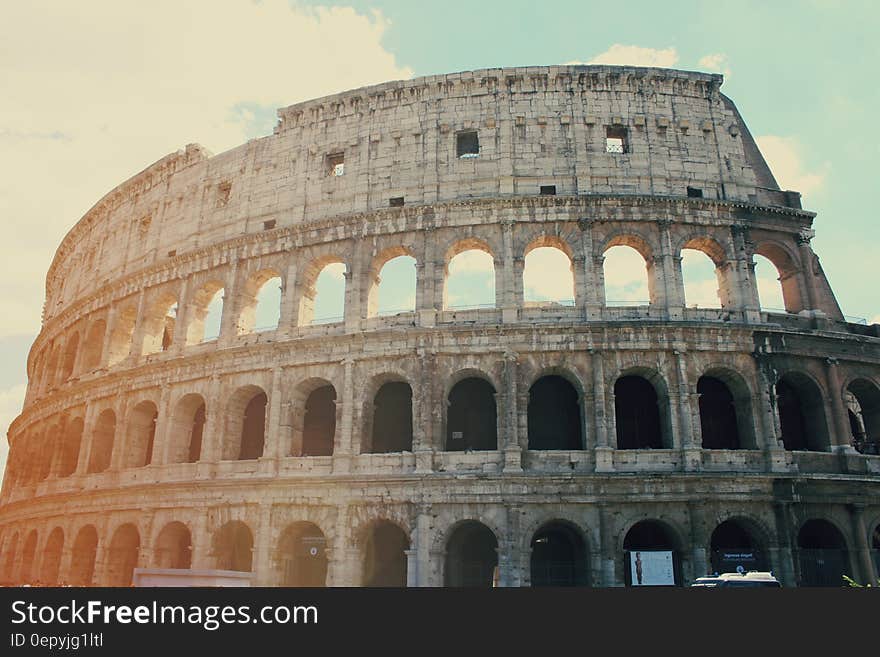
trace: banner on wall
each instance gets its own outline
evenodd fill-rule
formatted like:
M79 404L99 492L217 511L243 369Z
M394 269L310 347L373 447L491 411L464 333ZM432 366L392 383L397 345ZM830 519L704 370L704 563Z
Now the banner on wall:
M631 579L631 586L675 586L675 581L672 551L631 551L629 555Z

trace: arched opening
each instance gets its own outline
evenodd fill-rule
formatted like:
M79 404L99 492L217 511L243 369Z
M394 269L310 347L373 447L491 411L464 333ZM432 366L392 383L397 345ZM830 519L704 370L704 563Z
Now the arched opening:
M776 394L777 408L783 443L786 450L797 451L827 451L829 447L829 437L825 418L823 397L817 385L806 375L799 373L790 373L783 376L776 384Z
M856 379L848 387L844 396L846 403L851 431L852 445L859 453L876 455L880 454L880 388L866 379Z
M240 521L229 521L215 533L213 545L217 569L244 572L250 572L252 568L253 546L253 536L248 526Z
M90 457L87 472L92 473L103 472L109 468L111 462L114 445L116 424L116 415L111 409L105 409L97 418L93 431Z
M57 378L59 375L59 362L61 358L60 349L60 345L55 344L52 347L43 375L41 383L41 390L53 390L58 383Z
M200 394L190 393L185 395L178 401L172 414L168 450L168 463L194 463L199 461L201 457L203 435L206 419L206 408L204 399Z
M322 531L311 522L298 522L286 528L280 541L277 556L281 585L288 587L325 587L328 564L326 550L326 539Z
M117 364L126 358L131 352L133 334L137 317L137 311L135 307L130 306L119 309L114 322L108 349L108 365L112 366Z
M447 542L444 578L446 587L492 587L495 580L495 571L498 564L498 545L496 537L492 531L480 522L469 520L458 525Z
M161 295L155 302L150 305L145 316L142 321L143 327L143 339L141 353L145 355L167 351L172 345L178 309L177 298L167 293Z
M765 306L774 296L765 292L764 296L761 295L762 290L781 289L785 312L792 313L798 313L805 308L802 298L799 283L800 269L786 250L777 244L769 243L761 243L755 249L755 256L762 256L768 260L778 275L778 285L773 285L772 280L758 279L758 285L759 299L763 310L777 310Z
M55 586L58 584L60 564L62 556L64 541L64 535L63 531L60 527L56 527L51 532L44 548L42 558L39 578L42 585L47 586Z
M133 580L133 570L137 566L140 547L140 539L138 529L132 524L123 524L114 533L109 548L107 558L107 576L106 585L113 587L126 587L131 585Z
M574 306L575 300L573 264L570 255L557 246L543 245L526 250L523 273L523 300L525 305L556 304L566 306Z
M558 375L549 375L540 378L532 385L529 392L528 415L528 449L533 450L579 450L584 449L581 412L578 392L570 382Z
M74 540L68 585L83 587L92 585L98 540L97 530L92 526L88 525L79 530Z
M710 547L710 559L712 572L716 574L737 572L760 571L766 571L770 569L766 556L760 548L749 530L740 522L736 520L727 520L718 525L712 533Z
M193 296L188 308L187 317L186 345L193 345L216 339L219 335L221 326L225 292L223 283L219 281L210 281L201 287Z
M758 294L759 306L764 312L785 312L786 306L780 281L780 274L776 267L768 258L755 254L754 259L754 278Z
M60 477L66 477L74 474L77 469L82 440L83 426L84 428L83 419L78 417L67 420L62 434L61 445L61 449L58 473Z
M371 439L367 452L376 453L383 453L412 451L413 445L412 400L412 389L408 383L399 381L383 383L374 398Z
M409 548L409 540L405 532L398 526L387 521L379 521L370 527L365 538L363 561L363 585L370 587L407 587L407 559L406 552Z
M333 454L336 423L336 391L332 385L323 385L311 391L306 399L304 409L301 440L301 455L306 456L329 456Z
M605 305L609 307L620 306L647 306L654 300L649 250L638 238L620 238L611 241L603 254L603 269Z
M482 378L468 377L455 384L448 394L446 451L468 451L493 450L497 449L497 416L494 387Z
M808 587L833 587L846 586L843 576L853 573L850 567L846 543L840 531L830 522L820 519L811 519L804 523L798 534L798 560L800 568L800 585Z
M127 436L128 442L125 458L124 467L129 468L143 467L152 463L152 454L158 417L158 409L152 401L145 401L136 405L131 412L128 424Z
M567 523L556 521L542 526L534 535L531 542L531 559L530 566L532 587L563 586L588 586L587 549L581 534Z
M64 382L72 378L74 374L75 364L79 346L79 333L74 333L69 339L66 345L61 370L60 382Z
M668 439L668 411L666 402L661 406L658 392L653 383L643 376L632 374L622 376L615 381L614 391L617 449L659 449L670 446Z
M691 308L719 308L729 306L722 297L727 295L724 286L724 278L721 270L716 266L716 262L702 249L688 247L681 249L681 266L685 305Z
M470 240L454 246L447 255L443 292L443 309L463 310L467 309L495 307L496 299L496 279L494 259L487 245L477 240Z
M303 294L300 319L300 325L337 323L344 321L347 268L344 263L337 261L325 265L319 272L314 280L314 287Z
M629 531L624 540L624 550L626 558L625 579L627 586L675 586L681 583L679 556L676 542L672 534L665 525L657 521L647 520L636 523Z
M23 547L22 552L19 574L19 582L23 584L32 584L34 580L33 568L35 559L38 535L36 530L32 530L28 535Z
M156 540L153 559L155 568L180 569L187 569L191 568L192 548L191 533L186 525L179 521L175 521L165 525Z
M384 253L377 263L383 263L371 282L368 294L368 304L367 313L368 317L392 315L415 311L417 282L416 266L417 262L403 247Z
M39 440L38 447L38 470L37 481L42 481L47 479L52 472L53 460L54 456L57 451L58 441L55 428L50 426L42 435Z
M699 396L699 407L703 448L732 450L741 448L736 407L733 396L727 385L718 378L704 375L699 378L697 385L697 392Z
M266 393L257 386L250 385L239 389L232 395L227 407L227 424L222 459L227 460L248 460L262 457L264 448L267 399Z
M283 284L280 276L275 270L263 270L250 277L244 287L241 298L241 311L239 316L237 334L242 335L254 332L277 330L280 320L282 289Z
M100 367L103 347L104 336L106 332L106 322L102 319L91 323L82 346L81 371L85 373L92 372Z

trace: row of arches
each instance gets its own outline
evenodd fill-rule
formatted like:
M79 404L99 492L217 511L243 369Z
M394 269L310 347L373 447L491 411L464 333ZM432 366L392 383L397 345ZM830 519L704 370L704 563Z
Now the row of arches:
M18 531L4 544L0 569L5 582L84 586L131 586L135 567L186 569L193 567L193 535L185 522L171 521L157 533L151 549L144 552L138 527L128 522L115 529L103 554L104 572L97 573L99 536L93 524L81 527L73 537L66 574L61 572L66 537L60 526L52 529L37 558L38 532L32 529L21 542ZM576 524L564 518L541 523L529 540L527 582L532 586L590 586L593 582L590 544L586 533ZM622 536L622 582L628 586L679 586L685 584L681 563L688 550L687 542L666 522L649 518L634 523ZM499 536L477 518L458 522L447 532L443 549L442 585L450 587L487 587L499 585ZM273 585L293 587L320 587L328 585L328 568L333 552L321 527L307 520L288 524L278 535L271 561ZM412 584L408 569L411 560L417 558L407 531L391 520L375 520L356 532L359 567L358 581L347 583L371 587L404 587ZM793 553L800 586L843 586L843 576L854 573L850 547L840 529L823 518L809 518L798 527ZM732 517L719 523L711 532L706 548L708 573L775 569L770 538L749 518ZM247 522L234 519L219 527L210 538L209 565L216 569L243 572L254 572L254 534ZM880 526L873 531L870 549L880 556ZM657 565L659 556L668 560L667 569Z
M92 425L88 454L83 453L83 417L68 418L25 441L16 441L11 460L12 476L20 485L82 473L104 472L114 463L114 449L124 450L115 461L121 469L143 467L154 463L193 463L205 460L251 460L265 456L269 395L256 384L239 387L220 409L211 409L221 417L213 424L220 441L215 453L205 454L204 444L209 412L205 398L197 393L185 393L171 407L166 440L157 453L156 441L159 411L156 401L143 400L127 412L124 431L117 431L117 416L112 408L101 409ZM612 391L615 420L614 447L621 450L670 449L675 446L669 386L657 371L638 367L627 370L615 381ZM702 448L713 450L761 449L755 429L752 391L744 378L732 370L711 368L698 378L695 388ZM582 450L587 448L584 396L578 380L555 372L540 377L528 388L526 449L534 450ZM498 390L487 376L465 371L450 388L446 398L443 452L499 450ZM414 401L412 385L400 376L380 376L373 396L364 403L360 453L397 453L414 451ZM783 448L792 451L830 451L831 445L822 392L813 379L801 372L785 373L773 387ZM331 456L334 452L339 411L336 388L327 380L314 378L296 386L291 405L291 420L282 456ZM866 379L855 379L847 389L847 410L853 445L866 452L880 443L880 388ZM124 442L117 446L119 432Z
M113 366L130 355L143 356L215 340L223 329L236 336L277 329L282 318L287 273L276 267L264 267L234 285L231 308L226 308L228 283L222 277L202 276L200 281L186 281L182 289L164 287L145 291L141 299L121 303L109 316L99 315L82 327L75 327L46 347L36 356L31 374L42 392L103 366ZM673 259L678 264L682 303L686 306L736 309L749 295L737 292L738 283L732 256L716 239L703 235L682 241ZM623 233L608 238L600 251L602 300L606 306L660 304L661 300L657 279L657 249L639 235ZM568 240L560 236L543 236L532 241L524 250L518 297L524 306L548 304L579 305L575 252ZM469 237L450 246L444 256L440 309L461 309L496 306L496 287L501 275L495 265L497 256L487 241ZM368 269L364 314L367 318L415 311L419 284L416 273L421 270L411 247L396 246L378 253ZM348 290L349 268L342 257L320 256L303 268L297 288L295 323L299 326L342 321ZM758 244L754 255L761 283L755 288L762 307L797 312L803 309L796 257L780 244ZM224 329L225 314L230 316L229 329ZM767 284L776 277L781 284Z

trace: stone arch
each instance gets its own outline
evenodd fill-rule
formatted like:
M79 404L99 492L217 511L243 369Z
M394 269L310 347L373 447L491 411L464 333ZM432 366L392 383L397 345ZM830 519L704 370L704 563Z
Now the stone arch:
M36 529L32 529L27 535L23 545L18 576L18 581L22 584L30 584L34 583L34 567L36 559L36 552L38 540L38 533Z
M299 326L307 326L317 323L329 323L324 320L342 321L342 317L315 317L315 307L318 300L316 287L320 276L328 266L339 264L343 265L346 282L342 292L342 312L344 316L345 299L348 289L348 278L349 268L343 258L334 254L327 254L313 259L303 270L301 280L298 319Z
M445 545L444 585L448 587L492 587L496 581L498 561L498 541L497 534L485 524L477 520L468 519L457 522L450 528Z
M452 377L455 382L449 389L446 396L446 432L445 447L446 451L494 450L498 448L497 411L496 398L497 390L488 377L477 371L469 371L465 377L462 370Z
M327 548L327 539L324 533L315 523L308 521L297 521L287 526L281 536L275 558L279 584L288 587L325 587L328 567Z
M172 346L176 322L178 314L178 301L177 296L168 291L163 291L156 294L152 302L148 305L144 316L141 320L142 326L142 342L139 350L141 354L146 355L167 351Z
M830 439L825 414L824 394L821 386L809 375L801 371L788 371L780 376L776 384L776 405L781 431L781 439L786 450L795 451L830 451Z
M59 374L59 362L61 358L61 346L56 341L49 350L49 356L46 362L41 383L41 390L50 390L54 388L58 382L57 378Z
M799 585L810 587L838 587L846 585L843 576L854 572L851 565L846 535L836 523L826 518L810 518L801 524L797 536L797 558L799 574Z
M658 585L675 585L679 586L683 584L681 564L684 547L680 532L669 521L653 518L646 518L631 524L622 535L622 549L627 558L625 565L625 581L627 586ZM648 579L638 580L647 574L647 568L641 568L642 553L659 552L658 556L660 576L652 582ZM672 567L672 582L665 578L662 574L666 567ZM667 566L662 565L666 558L663 553L672 552Z
M370 587L405 587L407 583L407 557L406 552L411 545L407 531L395 522L382 518L371 520L359 533L363 564L362 575L362 585Z
M186 338L185 342L187 346L195 345L215 339L213 332L216 325L222 325L222 316L225 304L225 285L222 280L213 279L204 283L191 295L186 312ZM212 311L212 303L215 309L219 301L219 317L215 317Z
M265 268L254 273L245 282L239 300L240 308L236 331L237 335L243 335L255 332L277 329L280 321L280 307L284 286L284 281L280 272L274 268ZM268 307L263 308L269 301L270 296L274 307L275 301L274 295L269 294L270 287L276 285L281 291L277 300L277 306L270 312ZM260 325L264 312L266 316L266 325Z
M139 402L130 412L127 424L125 452L123 466L125 468L132 468L143 467L151 464L158 417L158 408L155 402L148 400Z
M168 440L168 463L194 463L201 460L204 430L207 418L206 413L206 404L202 395L195 393L189 393L182 396L175 405L172 414Z
M266 418L268 407L268 397L261 387L254 385L247 385L237 389L227 402L226 413L226 428L223 441L222 460L248 460L263 457L265 442Z
M98 540L98 534L94 526L89 524L80 528L76 535L73 545L71 562L67 584L74 586L92 586L93 582Z
M59 451L58 464L58 476L65 477L72 475L76 472L80 456L84 426L83 417L75 416L77 417L67 418L62 431Z
M755 571L771 571L768 549L769 546L763 528L750 518L733 514L717 524L710 535L708 548L711 573Z
M855 378L847 384L844 394L844 400L847 410L852 442L855 449L862 453L875 455L880 454L880 386L865 377Z
M758 449L754 425L752 406L752 393L744 377L736 371L724 366L713 366L706 369L697 381L696 391L699 396L699 408L703 449Z
M114 532L108 548L107 560L106 585L113 587L126 587L131 585L133 580L133 572L138 563L138 559L140 548L140 535L136 526L131 523L125 523L118 527Z
M530 579L532 587L557 586L589 586L589 554L588 543L579 527L570 521L561 519L545 521L532 535L530 546L531 550L530 565Z
M92 441L87 472L92 473L103 472L110 467L114 448L116 428L116 414L112 409L106 408L97 416L92 432Z
M291 404L291 417L293 429L289 454L293 456L331 456L334 451L338 409L336 388L327 379L313 377L299 383L294 389Z
M495 260L495 255L487 241L472 237L456 240L445 252L444 261L444 270L442 296L442 309L466 308L477 304L463 304L451 303L449 292L450 281L455 281L455 273L449 271L454 259L467 252L475 251L484 253L492 258L492 264L493 274L491 278L492 282L492 306L497 305L497 291L499 287L499 274Z
M101 365L104 338L106 331L106 321L103 319L96 319L90 323L81 347L82 352L81 363L81 372L86 373L91 372L99 368Z
M113 324L108 347L108 366L113 366L121 362L128 357L132 349L132 342L134 330L137 319L137 308L133 305L125 305L118 309Z
M621 283L625 287L635 287L634 291L627 296L639 295L636 291L643 283L647 288L647 301L649 305L657 302L655 281L653 249L646 238L631 232L617 232L608 237L599 250L596 257L602 260L602 287L605 306L623 306L639 305L644 302L640 299L615 299L615 289L609 289L611 284L621 278ZM609 251L617 247L624 247L632 250L640 255L644 263L644 276L631 276L624 281L615 270L616 252L609 257Z
M528 446L529 450L581 450L585 448L583 426L583 416L582 397L578 388L566 377L556 374L545 374L535 380L529 389L529 399L527 412Z
M79 332L77 331L72 333L65 344L64 353L59 381L63 383L74 377L75 373L75 366L79 348Z
M369 277L367 283L367 317L375 317L381 314L394 314L398 312L415 312L415 296L418 285L417 266L418 262L412 247L401 245L397 245L383 249L374 257L369 270ZM412 277L413 302L411 307L395 309L385 312L380 311L380 298L382 294L382 272L387 264L400 258L407 258L412 260L413 269Z
M405 376L395 373L386 373L374 377L367 389L368 397L365 401L365 410L362 423L364 428L361 453L383 453L413 451L413 393L411 385Z
M183 522L173 521L166 524L159 533L154 542L153 559L155 568L186 569L191 568L192 554L192 541L190 529Z
M233 520L226 523L215 532L213 538L213 551L217 569L244 572L252 572L254 542L252 530L246 523L238 520Z
M59 573L64 545L64 532L61 527L56 526L50 533L42 552L39 579L44 586L56 586L59 582Z
M717 285L716 293L718 302L721 308L731 308L735 303L735 292L734 287L735 281L731 275L731 269L728 265L730 258L725 248L718 241L711 237L703 235L695 237L686 237L680 245L677 252L679 258L684 258L686 250L696 251L705 255L711 261L714 266L715 281ZM682 260L682 278L684 289L684 296L686 305L695 305L688 297L688 292L693 289L686 272L685 264ZM715 307L713 303L704 303L704 307Z
M653 449L672 448L673 438L668 386L662 375L656 370L645 367L631 367L620 372L614 380L613 392L617 449Z
M562 237L554 235L541 235L532 239L523 250L522 288L523 296L521 300L522 304L553 302L565 305L573 305L578 303L575 282L575 261L572 248ZM530 266L530 256L537 256L540 249L541 253L549 255L551 249L561 254L567 261L567 270L568 274L562 282L535 295L529 295L528 288L536 289L534 282L531 286L527 283L535 278L529 276L530 271L535 268ZM547 299L542 299L537 297L552 297ZM561 259L559 265L563 268Z
M754 254L762 256L771 262L777 270L786 312L791 313L798 313L805 309L804 295L801 290L801 268L798 263L798 259L794 255L786 246L774 241L762 241L755 246Z

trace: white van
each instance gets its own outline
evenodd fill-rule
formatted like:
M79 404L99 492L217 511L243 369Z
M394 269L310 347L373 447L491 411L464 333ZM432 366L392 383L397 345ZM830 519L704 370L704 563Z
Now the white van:
M691 586L694 587L768 587L779 588L783 585L769 572L752 571L740 573L725 573L718 575L697 578Z

